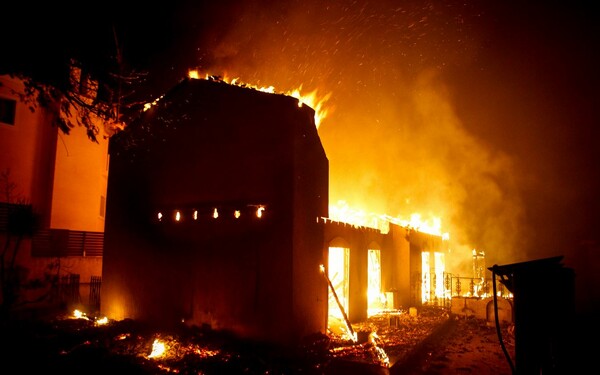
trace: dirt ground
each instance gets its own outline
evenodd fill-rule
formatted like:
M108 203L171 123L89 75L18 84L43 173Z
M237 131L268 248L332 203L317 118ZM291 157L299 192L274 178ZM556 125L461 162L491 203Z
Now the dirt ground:
M390 368L390 374L433 374L456 375L460 374L497 375L511 375L515 359L513 326L509 325L501 327L502 340L511 362L507 358L502 347L495 325L487 323L483 320L455 316L450 318L447 324L425 341L413 358L398 366Z

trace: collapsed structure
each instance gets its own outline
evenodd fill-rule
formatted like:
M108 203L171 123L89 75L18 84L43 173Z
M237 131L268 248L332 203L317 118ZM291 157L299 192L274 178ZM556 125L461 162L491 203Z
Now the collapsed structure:
M328 221L328 160L315 126L314 111L293 97L268 93L211 80L184 79L166 94L135 123L111 138L103 265L102 312L112 319L132 318L164 326L182 323L229 331L243 337L283 343L293 342L313 333L326 332L332 309L340 308L351 321L365 320L370 304L383 300L369 297L373 285L379 294L388 293L387 303L406 306L420 303L422 283L422 253L442 250L441 238L393 225L388 233ZM339 278L338 272L344 274L335 285L339 306L332 306L330 282ZM332 274L334 256L343 263Z

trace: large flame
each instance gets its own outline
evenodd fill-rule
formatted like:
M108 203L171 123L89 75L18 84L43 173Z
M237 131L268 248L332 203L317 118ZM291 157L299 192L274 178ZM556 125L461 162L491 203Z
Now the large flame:
M222 76L218 76L207 74L201 75L197 70L190 70L188 73L188 77L192 79L201 79L202 75L206 80L219 80L232 85L251 88L262 92L271 93L280 93L298 99L298 106L308 105L310 107L315 111L315 124L317 129L328 113L328 109L324 106L331 96L331 93L326 94L321 96L317 89L307 92L303 92L302 85L295 89L282 92L277 91L274 86L262 86L252 85L241 81L239 77L232 78L226 75Z
M447 240L449 236L448 233L442 233L441 218L432 215L429 219L424 219L422 214L418 213L411 213L408 219L400 216L391 216L387 214L368 212L362 209L350 208L345 201L339 200L337 205L330 205L330 219L355 225L376 228L386 233L389 228L389 223L406 227L426 233L442 236ZM329 111L326 105L328 100L330 99L331 93L319 97L318 89L308 92L303 92L302 85L295 89L281 93L296 98L299 106L306 105L310 106L315 112L315 124L318 128L323 119L325 119ZM239 77L232 78L227 75L221 76L211 75L207 73L202 74L197 70L188 70L188 78L195 79L219 80L228 84L251 88L262 92L271 93L278 93L274 86L261 86L248 84L241 81Z
M329 205L329 219L354 225L368 227L378 229L385 233L389 230L389 223L409 228L421 232L440 236L445 240L449 239L449 233L442 231L442 221L440 217L431 214L427 219L420 213L412 213L406 219L402 216L391 216L387 214L368 212L367 210L350 207L348 203L344 200L340 200L335 204Z

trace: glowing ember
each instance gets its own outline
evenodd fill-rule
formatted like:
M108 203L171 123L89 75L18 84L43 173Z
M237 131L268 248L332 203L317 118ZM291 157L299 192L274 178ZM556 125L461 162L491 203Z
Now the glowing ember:
M165 344L159 340L155 339L152 346L152 350L151 352L148 356L148 358L157 358L163 356L165 352Z
M75 309L72 314L72 318L77 319L82 319L90 321L93 321L96 326L108 324L108 318L106 317L99 318L97 317L90 317L84 312L78 309Z
M149 103L145 103L144 106L143 110L144 112L149 110L150 109L154 106L158 104L158 103L162 98L162 96Z

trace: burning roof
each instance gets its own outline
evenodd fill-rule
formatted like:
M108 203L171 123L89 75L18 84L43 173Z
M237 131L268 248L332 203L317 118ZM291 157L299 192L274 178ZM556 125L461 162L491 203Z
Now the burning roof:
M327 216L328 189L328 161L317 132L312 108L298 105L298 99L216 81L187 78L181 81L144 113L140 120L112 138L105 235L102 307L110 317L130 317L162 324L184 321L188 324L233 331L239 335L285 341L299 335L322 331L326 322L326 285L319 271L319 265L323 263L323 233L316 219Z

